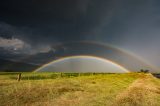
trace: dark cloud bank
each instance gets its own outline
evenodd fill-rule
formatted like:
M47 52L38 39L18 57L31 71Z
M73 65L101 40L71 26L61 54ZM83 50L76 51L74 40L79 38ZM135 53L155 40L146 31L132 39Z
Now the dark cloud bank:
M128 50L144 58L149 61L154 65L160 68L160 32L160 0L28 0L24 1L20 0L5 0L0 2L0 41L1 47L5 50L14 51L18 48L20 53L33 53L49 51L51 46L57 43L61 43L65 42L87 40L106 43L113 44L117 46ZM12 48L9 47L11 43L2 43L8 39L14 44ZM19 43L17 44L13 43L17 39Z

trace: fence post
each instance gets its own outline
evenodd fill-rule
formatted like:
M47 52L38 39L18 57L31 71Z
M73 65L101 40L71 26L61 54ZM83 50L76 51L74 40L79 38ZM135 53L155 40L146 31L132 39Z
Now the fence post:
M20 81L21 79L21 73L18 74L18 79L16 80Z
M63 77L62 73L60 73L60 76Z

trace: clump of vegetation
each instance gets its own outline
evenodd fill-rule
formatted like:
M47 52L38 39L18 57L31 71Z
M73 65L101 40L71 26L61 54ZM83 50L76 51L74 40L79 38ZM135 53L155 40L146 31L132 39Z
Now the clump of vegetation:
M140 72L143 73L149 73L150 71L149 70L145 70L141 69Z

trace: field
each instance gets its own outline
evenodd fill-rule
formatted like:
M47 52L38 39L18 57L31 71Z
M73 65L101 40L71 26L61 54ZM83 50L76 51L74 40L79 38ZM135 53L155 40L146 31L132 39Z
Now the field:
M94 73L93 74L89 73L71 73L73 74L67 73L22 73L22 77L21 81L17 81L17 73L0 73L0 105L3 106L160 106L160 80L154 77L150 74L138 73L116 74Z

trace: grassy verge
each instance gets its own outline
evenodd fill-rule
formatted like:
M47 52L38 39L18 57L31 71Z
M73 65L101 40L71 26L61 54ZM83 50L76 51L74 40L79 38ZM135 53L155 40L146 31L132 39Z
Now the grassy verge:
M159 103L160 97L159 99L160 95L160 85L159 87L160 82L159 79L154 78L151 74L148 74L143 77L138 79L131 84L126 90L118 95L117 94L116 100L114 104L114 106L160 106L160 101Z

